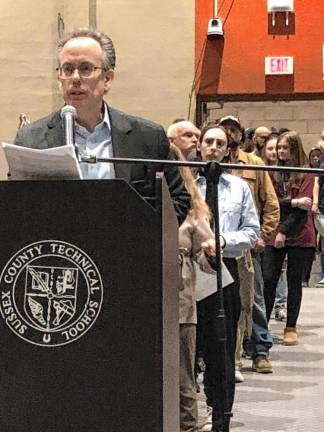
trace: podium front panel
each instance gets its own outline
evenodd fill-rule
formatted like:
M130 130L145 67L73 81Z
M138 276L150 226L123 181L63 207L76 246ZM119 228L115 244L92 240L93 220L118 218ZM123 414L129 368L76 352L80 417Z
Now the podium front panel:
M163 294L161 252L162 246L161 216L123 181L0 182L0 248L1 288L0 397L0 432L114 432L163 431L163 337L174 338L172 334L163 336Z

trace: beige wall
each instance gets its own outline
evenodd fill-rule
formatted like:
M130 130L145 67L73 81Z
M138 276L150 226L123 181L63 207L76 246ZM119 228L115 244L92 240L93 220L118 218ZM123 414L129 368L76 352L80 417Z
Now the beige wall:
M261 102L226 102L222 107L217 103L208 103L207 117L206 120L211 121L226 115L233 115L239 117L244 127L254 127L263 126L281 128L286 127L290 129L295 130L300 134L307 154L311 148L316 145L320 137L321 130L324 128L324 101L320 100L309 101L285 101L271 102L267 101Z
M97 25L111 36L116 46L117 58L116 79L108 99L111 104L127 112L146 117L167 126L176 117L186 117L188 112L189 94L194 72L194 0L142 0L138 2L131 0L118 1L114 0L99 0Z
M129 0L48 0L41 2L34 0L7 0L1 4L0 16L2 24L0 31L2 46L0 57L2 68L2 79L0 83L0 100L2 116L0 124L0 140L12 140L16 134L19 112L26 112L31 121L41 117L59 106L61 102L57 88L54 55L55 45L58 35L58 12L62 16L66 29L89 24L89 19L93 21L93 12L96 11L97 27L108 33L115 43L118 61L115 81L109 99L113 105L128 112L150 118L167 126L174 117L187 116L188 106L188 96L193 76L194 52L194 0L168 0L163 2L148 0L137 2Z
M37 8L30 7L30 2L23 0L1 2L0 16L1 20L0 37L2 41L0 55L2 78L0 82L0 97L1 111L0 134L1 139L12 139L18 124L18 113L25 111L33 117L42 111L51 110L51 91L53 75L52 67L53 63L52 56L53 22L54 9L53 2L49 1L37 3Z
M58 37L58 14L60 13L64 18L66 25L81 24L85 26L88 22L88 0L79 1L48 0L39 2L35 0L7 0L1 3L0 15L1 19L0 38L2 42L0 56L2 78L0 82L0 110L1 114L0 129L0 141L13 141L17 130L19 114L26 113L29 119L33 120L45 116L61 103L58 91L55 68L56 64L54 57L55 43ZM5 179L7 169L1 149L0 152L0 179ZM76 6L81 4L82 8Z
M1 107L0 140L12 140L16 133L19 113L25 112L32 121L50 112L61 103L58 92L55 67L56 63L54 56L55 50L55 43L58 37L58 13L63 17L66 28L75 25L87 25L89 13L88 8L89 0L48 0L40 2L35 0L7 0L1 3L0 15L2 24L0 31L0 36L2 43L0 58L2 69L2 79L0 83L0 101Z
M188 96L193 78L194 62L194 0L142 0L138 2L131 0L6 0L1 3L0 16L2 25L0 29L1 48L0 55L2 78L0 82L0 141L12 141L16 134L19 114L24 112L32 122L59 107L62 102L58 89L55 69L56 63L54 58L55 44L59 34L58 21L58 13L62 18L66 29L97 23L97 28L111 36L115 44L118 60L114 85L107 100L114 106L129 113L145 117L162 124L166 127L176 117L186 117L188 110ZM0 150L0 179L5 176L6 169Z

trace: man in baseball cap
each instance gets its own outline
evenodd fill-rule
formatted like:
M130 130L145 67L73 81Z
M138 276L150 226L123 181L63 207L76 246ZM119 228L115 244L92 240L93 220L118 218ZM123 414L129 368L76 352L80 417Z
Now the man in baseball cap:
M229 141L228 146L231 150L237 149L240 144L244 141L244 128L242 128L240 121L237 117L229 115L221 118L218 122L219 125L223 126L226 130L228 137Z

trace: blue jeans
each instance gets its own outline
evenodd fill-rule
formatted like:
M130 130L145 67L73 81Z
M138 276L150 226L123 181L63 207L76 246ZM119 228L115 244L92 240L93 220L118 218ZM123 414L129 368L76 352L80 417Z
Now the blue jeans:
M278 282L276 289L276 296L274 308L276 310L286 307L287 301L287 294L288 290L287 283L286 269L282 269L279 281Z
M261 254L252 251L251 253L255 272L255 292L253 310L252 315L253 319L252 332L251 338L244 343L244 347L248 354L250 354L252 358L254 358L260 355L268 356L270 350L273 344L273 340L268 328L268 324L266 314L266 310L263 289L264 291L264 287L261 263Z

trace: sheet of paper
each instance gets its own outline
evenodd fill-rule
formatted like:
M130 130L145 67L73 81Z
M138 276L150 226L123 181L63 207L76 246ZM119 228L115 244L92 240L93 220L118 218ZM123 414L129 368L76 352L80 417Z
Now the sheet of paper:
M196 272L196 300L199 301L209 296L217 291L216 274L212 274L203 272L195 262ZM232 277L224 263L222 261L221 265L222 279L222 288L226 287L234 281Z
M2 143L2 145L8 165L10 174L9 179L12 180L61 180L82 179L82 175L79 164L76 158L74 148L72 145L61 146L48 149L35 149L22 147L6 143Z

